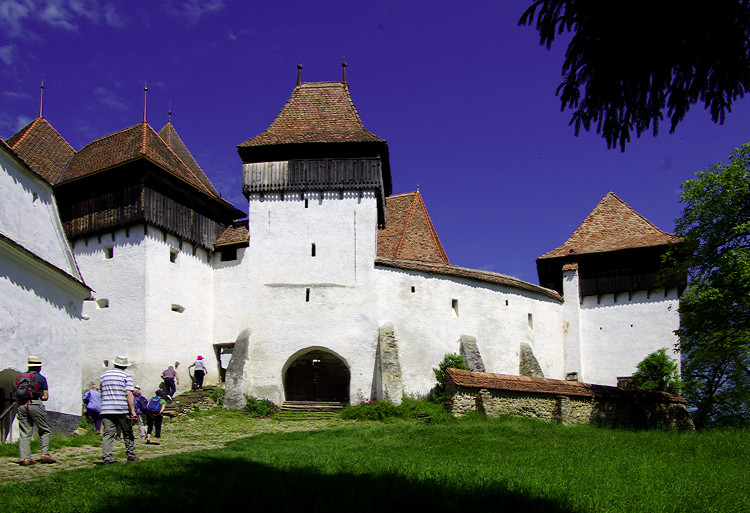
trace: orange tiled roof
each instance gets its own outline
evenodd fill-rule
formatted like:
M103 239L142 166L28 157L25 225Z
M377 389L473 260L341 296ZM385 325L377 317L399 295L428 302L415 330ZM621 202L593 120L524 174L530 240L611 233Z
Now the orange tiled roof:
M665 392L649 391L625 390L615 387L570 381L480 372L475 372L451 368L447 370L448 375L457 385L472 388L480 388L511 391L526 393L553 394L598 398L610 398L655 400L678 403L685 403L684 398Z
M676 235L662 231L642 216L636 212L613 192L609 192L600 202L564 244L538 258L541 259L554 258L580 254L586 254L608 252L626 249L659 246L681 241L680 237Z
M439 263L449 265L450 263L432 223L420 193L414 192L386 197L386 228L378 231L377 250L378 257L394 260L404 260Z
M215 188L191 154L172 124L169 121L158 133L167 145L182 161L200 181L207 188L216 196L220 196L220 193Z
M51 184L56 184L65 167L76 152L65 140L44 118L38 117L6 141L8 146L35 172Z
M241 221L236 221L222 232L215 243L215 246L227 245L245 243L249 242L249 237L248 220Z
M440 275L467 278L487 283L498 284L529 291L541 294L558 301L562 301L561 295L554 290L549 289L508 276L493 272L466 268L438 263L423 262L402 260L393 260L382 258L377 258L375 264L381 266Z
M146 158L168 172L188 183L204 193L228 205L215 191L215 189L204 184L193 171L147 123L143 122L133 126L98 139L87 145L75 154L61 176L59 182L67 182L142 158Z
M340 82L319 82L315 83L303 83L294 89L291 96L274 121L263 133L240 144L239 147L308 143L371 142L384 142L384 140L365 129L350 97L348 86Z

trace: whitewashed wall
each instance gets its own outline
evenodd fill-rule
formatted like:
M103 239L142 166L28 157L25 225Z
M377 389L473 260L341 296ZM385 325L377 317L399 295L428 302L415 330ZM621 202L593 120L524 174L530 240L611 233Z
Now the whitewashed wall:
M461 278L432 275L383 267L377 269L378 313L380 324L393 323L404 381L404 391L409 394L426 394L436 383L432 369L438 365L446 353L459 353L459 342L461 335L474 335L487 372L519 374L520 343L524 342L530 345L546 377L559 378L562 372L562 355L560 302L520 289ZM453 312L453 300L457 300L458 316ZM532 314L532 326L528 324Z
M665 297L664 290L653 291L649 294L645 291L638 291L631 294L630 299L628 293L617 294L616 301L614 294L584 297L581 307L581 349L584 373L580 380L588 382L616 386L618 376L631 376L637 369L637 364L647 355L666 346L669 355L679 361L679 357L671 351L678 340L674 332L679 326L677 289L669 289Z
M245 385L249 394L277 401L283 400L283 373L293 356L309 348L323 348L340 356L351 370L350 396L354 399L371 395L378 332L374 306L373 264L376 252L377 207L373 192L344 191L325 193L286 194L283 199L278 194L252 195L249 202L250 247L238 252L238 262L215 262L216 303L215 316L216 342L231 342L245 327L252 330L248 362L245 368ZM312 243L316 253L312 257Z
M143 225L101 236L75 242L74 249L81 269L94 290L96 299L109 301L109 307L103 308L95 301L87 302L85 313L88 318L85 322L86 356L84 367L84 385L97 380L104 369L103 360L112 361L116 355L125 355L134 363L128 371L147 396L151 396L161 382L160 373L170 365L176 365L181 383L177 390L183 391L189 389L188 367L199 354L205 357L209 370L206 383L216 382L218 378L217 365L212 341L213 313L213 292L212 273L207 251L193 248L188 242L181 245L178 240L153 227L146 229ZM112 258L107 258L107 247L112 247ZM174 263L170 256L174 250Z
M26 371L27 356L34 354L43 360L42 374L48 379L50 400L45 404L48 410L70 415L80 415L80 400L82 351L80 318L83 298L88 296L89 291L82 283L70 249L64 236L51 187L27 169L3 148L0 148L0 233L9 240L0 239L0 387L5 388L6 398L17 373Z

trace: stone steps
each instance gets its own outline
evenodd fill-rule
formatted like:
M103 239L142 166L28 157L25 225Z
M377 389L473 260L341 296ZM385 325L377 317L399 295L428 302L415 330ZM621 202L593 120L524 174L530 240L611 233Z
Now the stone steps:
M347 403L337 402L311 401L284 401L281 406L281 411L296 412L334 413L343 410Z
M214 390L221 387L207 385L201 390L193 390L179 394L174 397L172 403L168 402L165 408L163 415L170 418L178 416L185 413L189 413L196 410L196 406L206 402L207 398L209 400Z

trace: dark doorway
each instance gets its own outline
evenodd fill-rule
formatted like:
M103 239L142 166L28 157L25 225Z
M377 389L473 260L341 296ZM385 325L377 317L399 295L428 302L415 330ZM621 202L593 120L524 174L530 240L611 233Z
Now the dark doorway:
M349 402L349 394L350 372L345 363L335 355L321 350L313 350L298 357L287 369L284 380L286 400L293 401Z

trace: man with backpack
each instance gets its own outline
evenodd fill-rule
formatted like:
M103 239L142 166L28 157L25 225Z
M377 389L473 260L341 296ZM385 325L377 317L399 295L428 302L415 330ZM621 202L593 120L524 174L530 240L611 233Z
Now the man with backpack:
M29 356L27 362L27 372L19 374L14 384L14 392L17 404L17 415L20 434L19 445L20 465L27 466L38 463L57 463L49 454L49 446L51 435L47 414L43 402L49 399L47 380L40 372L42 363L38 356ZM40 437L42 457L38 460L31 459L30 444L34 426L36 426Z
M100 387L102 399L101 415L103 432L102 441L102 464L109 464L116 463L112 455L115 435L117 425L121 428L123 441L125 445L128 462L140 461L134 450L135 443L131 425L137 418L134 401L134 386L132 377L124 370L131 365L127 357L117 356L112 363L114 368L106 371L100 376Z

